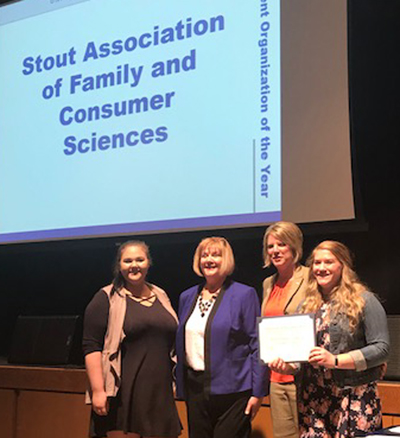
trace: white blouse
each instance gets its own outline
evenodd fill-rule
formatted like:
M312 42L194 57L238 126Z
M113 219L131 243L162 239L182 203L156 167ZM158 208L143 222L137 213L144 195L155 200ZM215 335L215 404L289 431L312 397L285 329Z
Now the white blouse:
M199 306L199 296L193 311L186 323L185 330L185 345L187 365L195 371L205 371L204 354L204 340L206 325L210 314L214 305L215 301L213 298L211 304L204 316L202 318Z

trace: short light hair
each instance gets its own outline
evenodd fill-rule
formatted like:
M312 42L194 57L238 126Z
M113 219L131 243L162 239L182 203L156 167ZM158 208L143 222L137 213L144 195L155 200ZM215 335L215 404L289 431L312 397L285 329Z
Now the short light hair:
M235 268L235 262L234 258L233 251L229 243L225 238L221 237L209 237L202 240L197 247L194 255L193 264L193 270L198 276L203 277L203 273L201 271L200 264L201 256L204 250L208 248L215 248L221 251L222 261L221 270L224 275L228 276L232 274Z
M302 257L303 253L303 236L302 232L299 227L295 224L291 222L279 221L269 226L266 230L263 239L263 251L264 267L268 267L272 264L269 256L267 247L268 243L268 237L271 235L278 239L290 247L294 258L294 263L297 264L299 263Z

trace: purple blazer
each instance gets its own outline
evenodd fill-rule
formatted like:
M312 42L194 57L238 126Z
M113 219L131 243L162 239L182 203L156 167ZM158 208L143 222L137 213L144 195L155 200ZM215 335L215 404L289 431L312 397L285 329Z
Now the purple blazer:
M260 304L255 289L245 285L227 280L221 290L208 318L205 334L205 391L211 394L229 394L250 390L254 396L261 397L267 394L268 386L268 375L267 368L259 363L258 341L256 319L260 314ZM203 285L192 287L181 294L179 302L179 324L177 332L176 346L178 361L176 372L177 382L177 397L185 398L186 365L185 342L185 329L186 323L196 304L198 295L202 289Z

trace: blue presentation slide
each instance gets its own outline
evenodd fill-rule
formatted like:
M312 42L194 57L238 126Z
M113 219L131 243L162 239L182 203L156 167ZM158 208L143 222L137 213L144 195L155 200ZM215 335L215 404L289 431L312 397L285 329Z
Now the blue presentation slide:
M139 1L129 0L96 0L76 1L25 0L0 7L0 242L8 242L178 230L256 225L280 219L281 206L280 2L268 0L255 1L217 0L197 2L176 0Z

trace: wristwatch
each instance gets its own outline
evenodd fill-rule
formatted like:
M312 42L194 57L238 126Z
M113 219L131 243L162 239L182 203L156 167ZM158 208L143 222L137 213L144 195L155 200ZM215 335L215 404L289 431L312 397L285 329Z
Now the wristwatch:
M339 364L338 355L335 355L334 366L335 369L339 367Z

